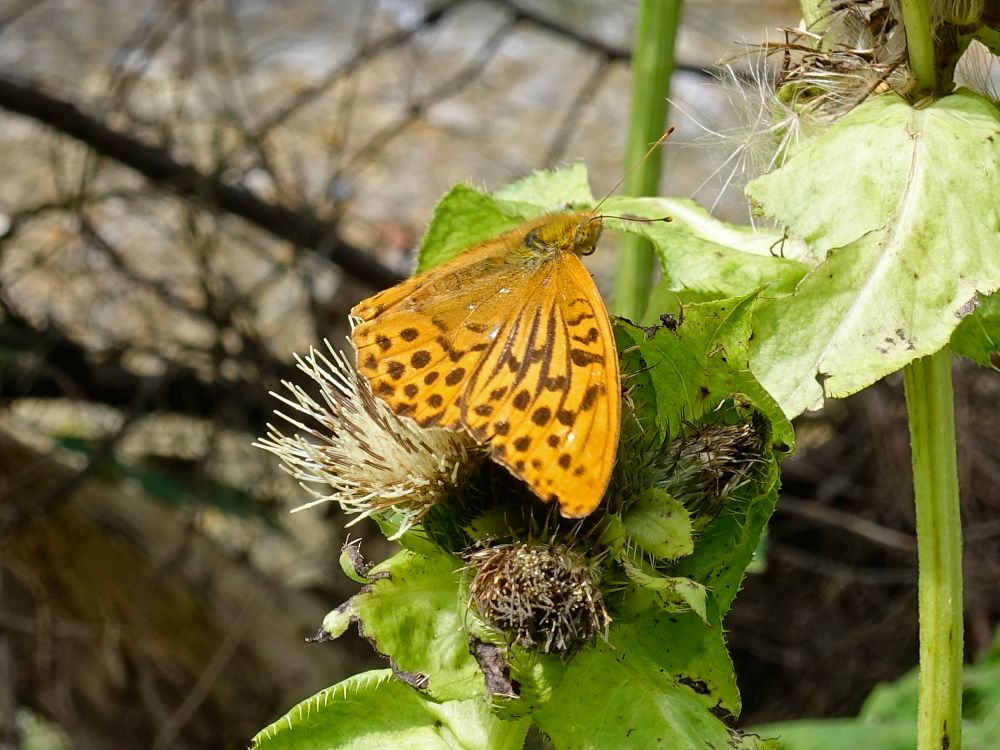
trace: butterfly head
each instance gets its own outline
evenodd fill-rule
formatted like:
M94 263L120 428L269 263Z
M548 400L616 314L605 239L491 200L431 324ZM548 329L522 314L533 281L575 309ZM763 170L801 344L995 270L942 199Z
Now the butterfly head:
M552 256L570 252L579 255L588 255L594 252L602 230L602 217L587 212L552 214L525 235L523 243L524 247L535 256Z

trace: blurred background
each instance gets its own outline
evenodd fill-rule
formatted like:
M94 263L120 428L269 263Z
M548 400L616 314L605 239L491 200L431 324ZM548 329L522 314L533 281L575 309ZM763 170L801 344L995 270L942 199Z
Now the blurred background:
M354 635L323 645L304 644L328 612L357 590L337 566L346 520L330 505L288 514L309 497L251 442L264 433L282 380L304 382L291 357L327 339L344 348L350 306L410 271L415 246L438 198L456 181L493 189L539 168L584 160L599 196L622 177L635 3L594 0L241 0L1 0L0 5L0 714L1 748L238 748L293 704L355 672L383 665L367 643ZM878 681L893 679L916 664L916 570L906 425L899 382L889 381L797 421L799 451L785 466L784 487L759 572L749 577L726 623L745 704L741 725L794 717L850 715ZM694 197L726 220L747 221L740 146L759 119L760 60L740 53L798 21L797 2L686 2L669 117L677 129L666 149L663 194ZM1000 615L1000 439L995 428L1000 382L993 371L962 366L956 374L966 548L968 657L987 650ZM357 525L369 560L392 554L368 526ZM612 240L595 256L592 269L606 288L614 253Z

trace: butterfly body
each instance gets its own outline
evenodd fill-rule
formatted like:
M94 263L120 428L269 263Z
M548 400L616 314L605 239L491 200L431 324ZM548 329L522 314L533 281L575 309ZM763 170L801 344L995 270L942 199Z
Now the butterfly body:
M399 413L424 426L467 431L478 443L490 446L491 457L526 482L542 500L558 503L562 516L581 517L596 509L607 486L616 455L620 420L620 374L610 325L603 301L579 257L593 252L601 231L601 220L588 212L568 212L541 217L461 252L452 259L356 305L351 314L361 321L352 333L359 371L370 381L373 393Z

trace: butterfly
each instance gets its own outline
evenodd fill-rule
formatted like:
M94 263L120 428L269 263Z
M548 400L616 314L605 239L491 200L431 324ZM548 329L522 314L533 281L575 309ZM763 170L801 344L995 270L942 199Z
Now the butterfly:
M620 428L621 400L619 362L606 309L597 288L579 257L593 252L602 230L602 218L586 211L550 214L527 222L492 239L467 248L448 261L357 304L350 313L360 321L352 333L358 369L369 382L373 392L397 413L423 426L467 431L477 443L488 447L492 458L526 483L542 500L557 503L562 517L585 517L598 507L608 485L616 455Z

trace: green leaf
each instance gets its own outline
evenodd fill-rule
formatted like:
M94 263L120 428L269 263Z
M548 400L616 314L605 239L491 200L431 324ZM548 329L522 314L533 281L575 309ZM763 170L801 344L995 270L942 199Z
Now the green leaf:
M630 539L642 550L659 559L671 560L690 554L694 548L690 515L681 503L662 490L656 487L650 487L627 511L622 518L622 523Z
M418 256L417 274L446 261L468 247L492 238L520 224L523 220L516 210L466 185L455 185L437 205L434 216L422 241Z
M737 593L747 568L752 561L763 530L774 509L779 485L780 474L776 464L772 464L758 486L752 489L755 496L751 498L730 498L726 508L737 508L721 514L698 538L693 554L677 562L672 568L672 573L693 579L705 585L713 594L721 614L725 615Z
M659 606L669 612L693 612L709 625L708 600L708 591L704 586L688 578L665 576L644 571L626 560L622 560L622 564L627 575L634 583L652 593Z
M539 170L495 192L493 196L502 201L532 205L548 211L556 211L575 206L591 206L595 202L589 186L586 167L582 162L576 162L567 167L554 170Z
M951 341L951 347L954 352L968 357L983 366L991 366L991 356L1000 350L1000 294L994 294L979 298L977 308L970 315L966 316L954 331Z
M528 728L527 722L502 721L492 716L485 701L475 700L434 703L400 681L388 669L356 675L315 695L299 704L281 718L260 732L253 740L253 750L317 750L321 748L336 748L340 750L380 750L390 747L396 750L480 750L484 748L513 750L521 748Z
M655 219L670 215L671 221L638 222L609 218L604 221L609 228L635 233L648 238L655 247L666 285L672 290L686 290L704 293L716 298L743 296L766 287L774 294L789 293L810 267L801 261L778 255L786 245L791 250L793 243L783 243L781 235L758 233L749 227L724 223L710 216L707 211L690 200L623 196L609 199L602 207L602 213L617 215L632 215Z
M857 391L914 360L943 348L977 293L990 293L1000 287L1000 215L995 195L1000 194L1000 113L990 100L963 89L924 108L915 108L893 94L873 97L813 140L774 172L750 183L746 192L769 214L805 240L824 260L800 282L794 295L762 302L754 314L753 371L790 417L828 397L841 397Z
M427 675L427 693L437 700L460 700L483 695L485 691L483 676L470 651L466 629L464 596L460 590L459 559L443 553L417 554L404 550L372 569L369 575L373 582L349 601L359 621L359 627L365 636L372 640L379 652L391 657L400 670Z
M330 639L336 639L346 632L353 620L355 614L349 602L345 606L339 607L331 611L324 617L321 629Z
M752 296L746 297L693 305L685 308L684 321L676 330L658 328L650 334L647 330L624 323L620 326L632 339L646 362L656 397L658 426L663 437L676 433L682 420L696 420L706 411L734 392L729 383L731 373L745 363Z
M868 697L857 718L850 719L790 721L758 727L756 731L771 736L779 736L782 750L839 750L856 747L868 750L912 750L917 744L918 678L917 672L913 671L893 683L877 686ZM963 710L962 747L966 750L994 750L1000 731L1000 713L995 709L1000 703L1000 653L994 645L994 653L986 660L978 664L966 666L963 673Z
M625 625L612 626L610 642L579 653L568 666L563 680L552 692L551 699L534 713L538 724L560 750L628 747L679 750L729 747L733 737L723 721L711 711L720 707L734 714L739 712L739 699L721 631L709 628L694 614L669 615L658 613Z
M584 166L578 163L564 169L539 171L498 191L492 196L465 185L456 185L439 202L419 250L417 272L422 272L447 260L469 247L493 238L529 219L547 212L563 210L567 205L588 205L593 203Z

